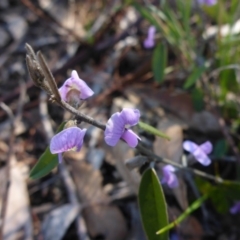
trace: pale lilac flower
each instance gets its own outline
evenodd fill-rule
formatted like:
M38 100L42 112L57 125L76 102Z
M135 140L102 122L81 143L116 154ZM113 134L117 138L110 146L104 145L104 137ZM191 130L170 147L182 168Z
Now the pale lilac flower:
M198 145L195 143L191 141L187 140L188 141L184 141L183 146L184 149L192 154L198 162L200 162L202 165L207 166L211 163L211 160L207 155L211 153L213 147L212 146L211 142L207 141L204 143L200 145Z
M59 90L60 95L63 100L69 103L74 102L78 103L81 99L85 99L93 95L94 93L82 79L80 79L76 71L74 70L73 69L71 76L71 78L69 78L65 81L63 85Z
M217 0L197 0L199 5L205 5L212 6L216 4L217 4Z
M175 174L175 168L171 165L167 165L162 168L163 174L163 176L162 183L166 183L170 188L174 188L178 186L178 180L176 175Z
M144 47L148 49L149 48L153 48L155 44L155 39L154 41L156 30L156 28L154 26L150 26L148 30L148 34L146 39L144 41Z
M240 201L236 202L230 209L230 213L232 214L235 214L240 213Z
M85 135L86 131L86 129L81 130L80 128L76 127L72 127L64 130L55 135L51 140L50 145L50 152L53 154L58 154L59 162L60 164L62 161L62 153L67 151L72 150L80 151L81 148L83 143L83 139Z
M132 131L132 130L128 129L129 126L133 126L137 124L139 121L140 116L140 112L138 109L134 109L124 108L121 112L121 113L118 112L112 115L110 119L108 120L104 134L105 136L105 142L109 145L111 146L115 146L119 140L121 138L125 140L129 146L133 148L137 146L138 142L138 139L141 140L139 136Z

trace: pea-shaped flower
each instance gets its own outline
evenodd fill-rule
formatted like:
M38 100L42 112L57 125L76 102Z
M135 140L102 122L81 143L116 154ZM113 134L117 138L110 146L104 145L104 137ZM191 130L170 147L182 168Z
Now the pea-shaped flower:
M126 141L129 146L133 148L137 146L138 142L138 139L141 140L139 136L132 131L132 130L128 129L128 127L136 125L139 121L140 115L140 111L137 109L131 109L125 108L120 112L122 113L118 112L112 115L110 119L108 120L104 134L105 136L105 141L108 145L113 146L115 146L119 140L121 138Z
M67 102L73 106L78 106L80 101L86 99L94 94L94 93L91 88L89 88L87 84L81 79L79 77L76 71L74 70L73 70L70 78L66 80L61 88L59 88L59 92L62 99L63 100Z
M164 183L166 183L170 188L174 188L178 186L178 180L176 175L175 174L175 168L171 165L167 165L162 168L163 174L163 178L161 182Z
M156 29L154 26L150 26L148 30L148 34L146 39L144 41L144 47L148 49L149 48L153 48L155 44L155 39L154 41Z
M211 153L213 147L212 146L211 142L207 141L204 143L200 145L198 145L195 143L191 141L187 140L188 141L184 141L183 146L184 149L192 154L198 162L205 166L208 166L211 162L211 160L207 155Z
M64 130L55 135L51 140L50 145L50 152L53 154L58 154L59 163L63 162L62 161L62 153L71 150L80 151L81 148L83 143L83 139L85 135L86 131L86 129L81 130L80 128L76 127L72 127Z

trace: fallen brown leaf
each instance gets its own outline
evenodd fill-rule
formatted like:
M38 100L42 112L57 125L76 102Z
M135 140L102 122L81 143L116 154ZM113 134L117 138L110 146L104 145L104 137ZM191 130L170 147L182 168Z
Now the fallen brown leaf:
M83 207L82 213L86 223L90 236L94 238L99 236L103 236L107 240L113 240L111 239L120 240L125 239L127 233L127 229L125 220L122 214L119 209L115 206L110 204L110 199L104 192L102 186L102 177L99 171L94 169L91 165L83 161L75 161L80 159L78 153L69 153L65 155L65 157L70 165L72 170L73 177L76 184L78 193L81 203Z

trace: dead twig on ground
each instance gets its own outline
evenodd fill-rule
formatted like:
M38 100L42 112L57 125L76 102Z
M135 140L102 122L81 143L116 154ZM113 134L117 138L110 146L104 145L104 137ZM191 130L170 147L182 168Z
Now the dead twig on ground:
M0 223L0 240L3 240L3 231L5 220L6 213L7 207L8 197L8 193L11 181L10 176L10 171L12 155L14 153L13 146L15 138L14 131L15 127L14 126L14 121L15 119L13 114L11 110L5 103L1 102L0 105L1 108L5 111L9 118L9 120L11 123L11 130L9 140L9 149L6 161L6 184L3 195L2 200L1 212L0 217L1 222Z

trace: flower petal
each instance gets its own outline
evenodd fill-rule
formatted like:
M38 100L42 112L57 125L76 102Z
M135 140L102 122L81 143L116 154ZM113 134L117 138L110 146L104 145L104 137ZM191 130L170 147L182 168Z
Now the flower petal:
M79 92L79 99L85 99L93 95L94 93L83 80L80 79L76 71L74 70L73 69L71 76L71 78L69 78L66 80L61 88L59 88L59 92L62 99L67 102L68 99L66 98L69 98L68 94L69 94L71 90L75 90Z
M207 141L205 142L199 146L203 151L204 152L207 154L210 154L212 151L213 147L210 141Z
M178 186L178 180L174 172L175 170L175 168L174 167L170 165L167 165L162 168L163 174L162 184L163 183L167 183L170 188L174 188Z
M154 47L155 43L154 41L156 29L155 26L150 26L148 30L148 35L144 42L144 47L146 48L150 48Z
M115 146L121 137L125 129L125 124L123 120L120 116L120 113L116 113L111 116L111 117L108 121L106 125L106 128L104 132L105 137L105 141L108 145L113 146Z
M191 141L187 140L183 142L183 146L184 150L188 151L188 152L192 153L198 149L200 147L198 145Z
M235 203L230 209L230 213L232 214L236 214L240 212L240 202L239 201Z
M154 40L150 39L148 39L148 38L144 40L144 44L143 42L145 48L148 49L153 48L155 44Z
M68 83L69 79L67 79L64 83L61 88L58 89L59 92L62 100L65 100L63 101L67 102L67 94L69 90L67 86L68 86Z
M207 166L211 163L211 159L205 154L206 153L202 151L200 147L197 148L199 149L197 149L192 153L196 160L200 163L205 166Z
M72 84L74 85L75 83L78 87L79 92L80 90L80 97L81 99L85 99L93 95L94 93L91 88L89 88L87 84L81 79L79 77L76 71L74 70L73 69L71 76Z
M205 5L211 6L216 4L217 2L217 0L198 0L198 4L202 5L206 4Z
M156 31L156 27L154 26L150 26L148 30L148 38L150 39L154 39Z
M128 125L132 126L136 125L139 121L140 115L140 111L137 109L135 109L125 108L121 111L120 116L123 120L124 121L124 125L128 124Z
M70 150L75 147L76 147L78 151L81 149L83 143L83 139L85 135L86 131L86 129L84 129L82 130L76 127L72 127L64 130L55 135L51 140L50 145L50 149L51 153L55 154L56 153L61 153Z
M134 148L136 147L138 143L138 139L141 140L141 138L131 130L130 129L126 129L122 135L121 138L125 140L130 147Z

